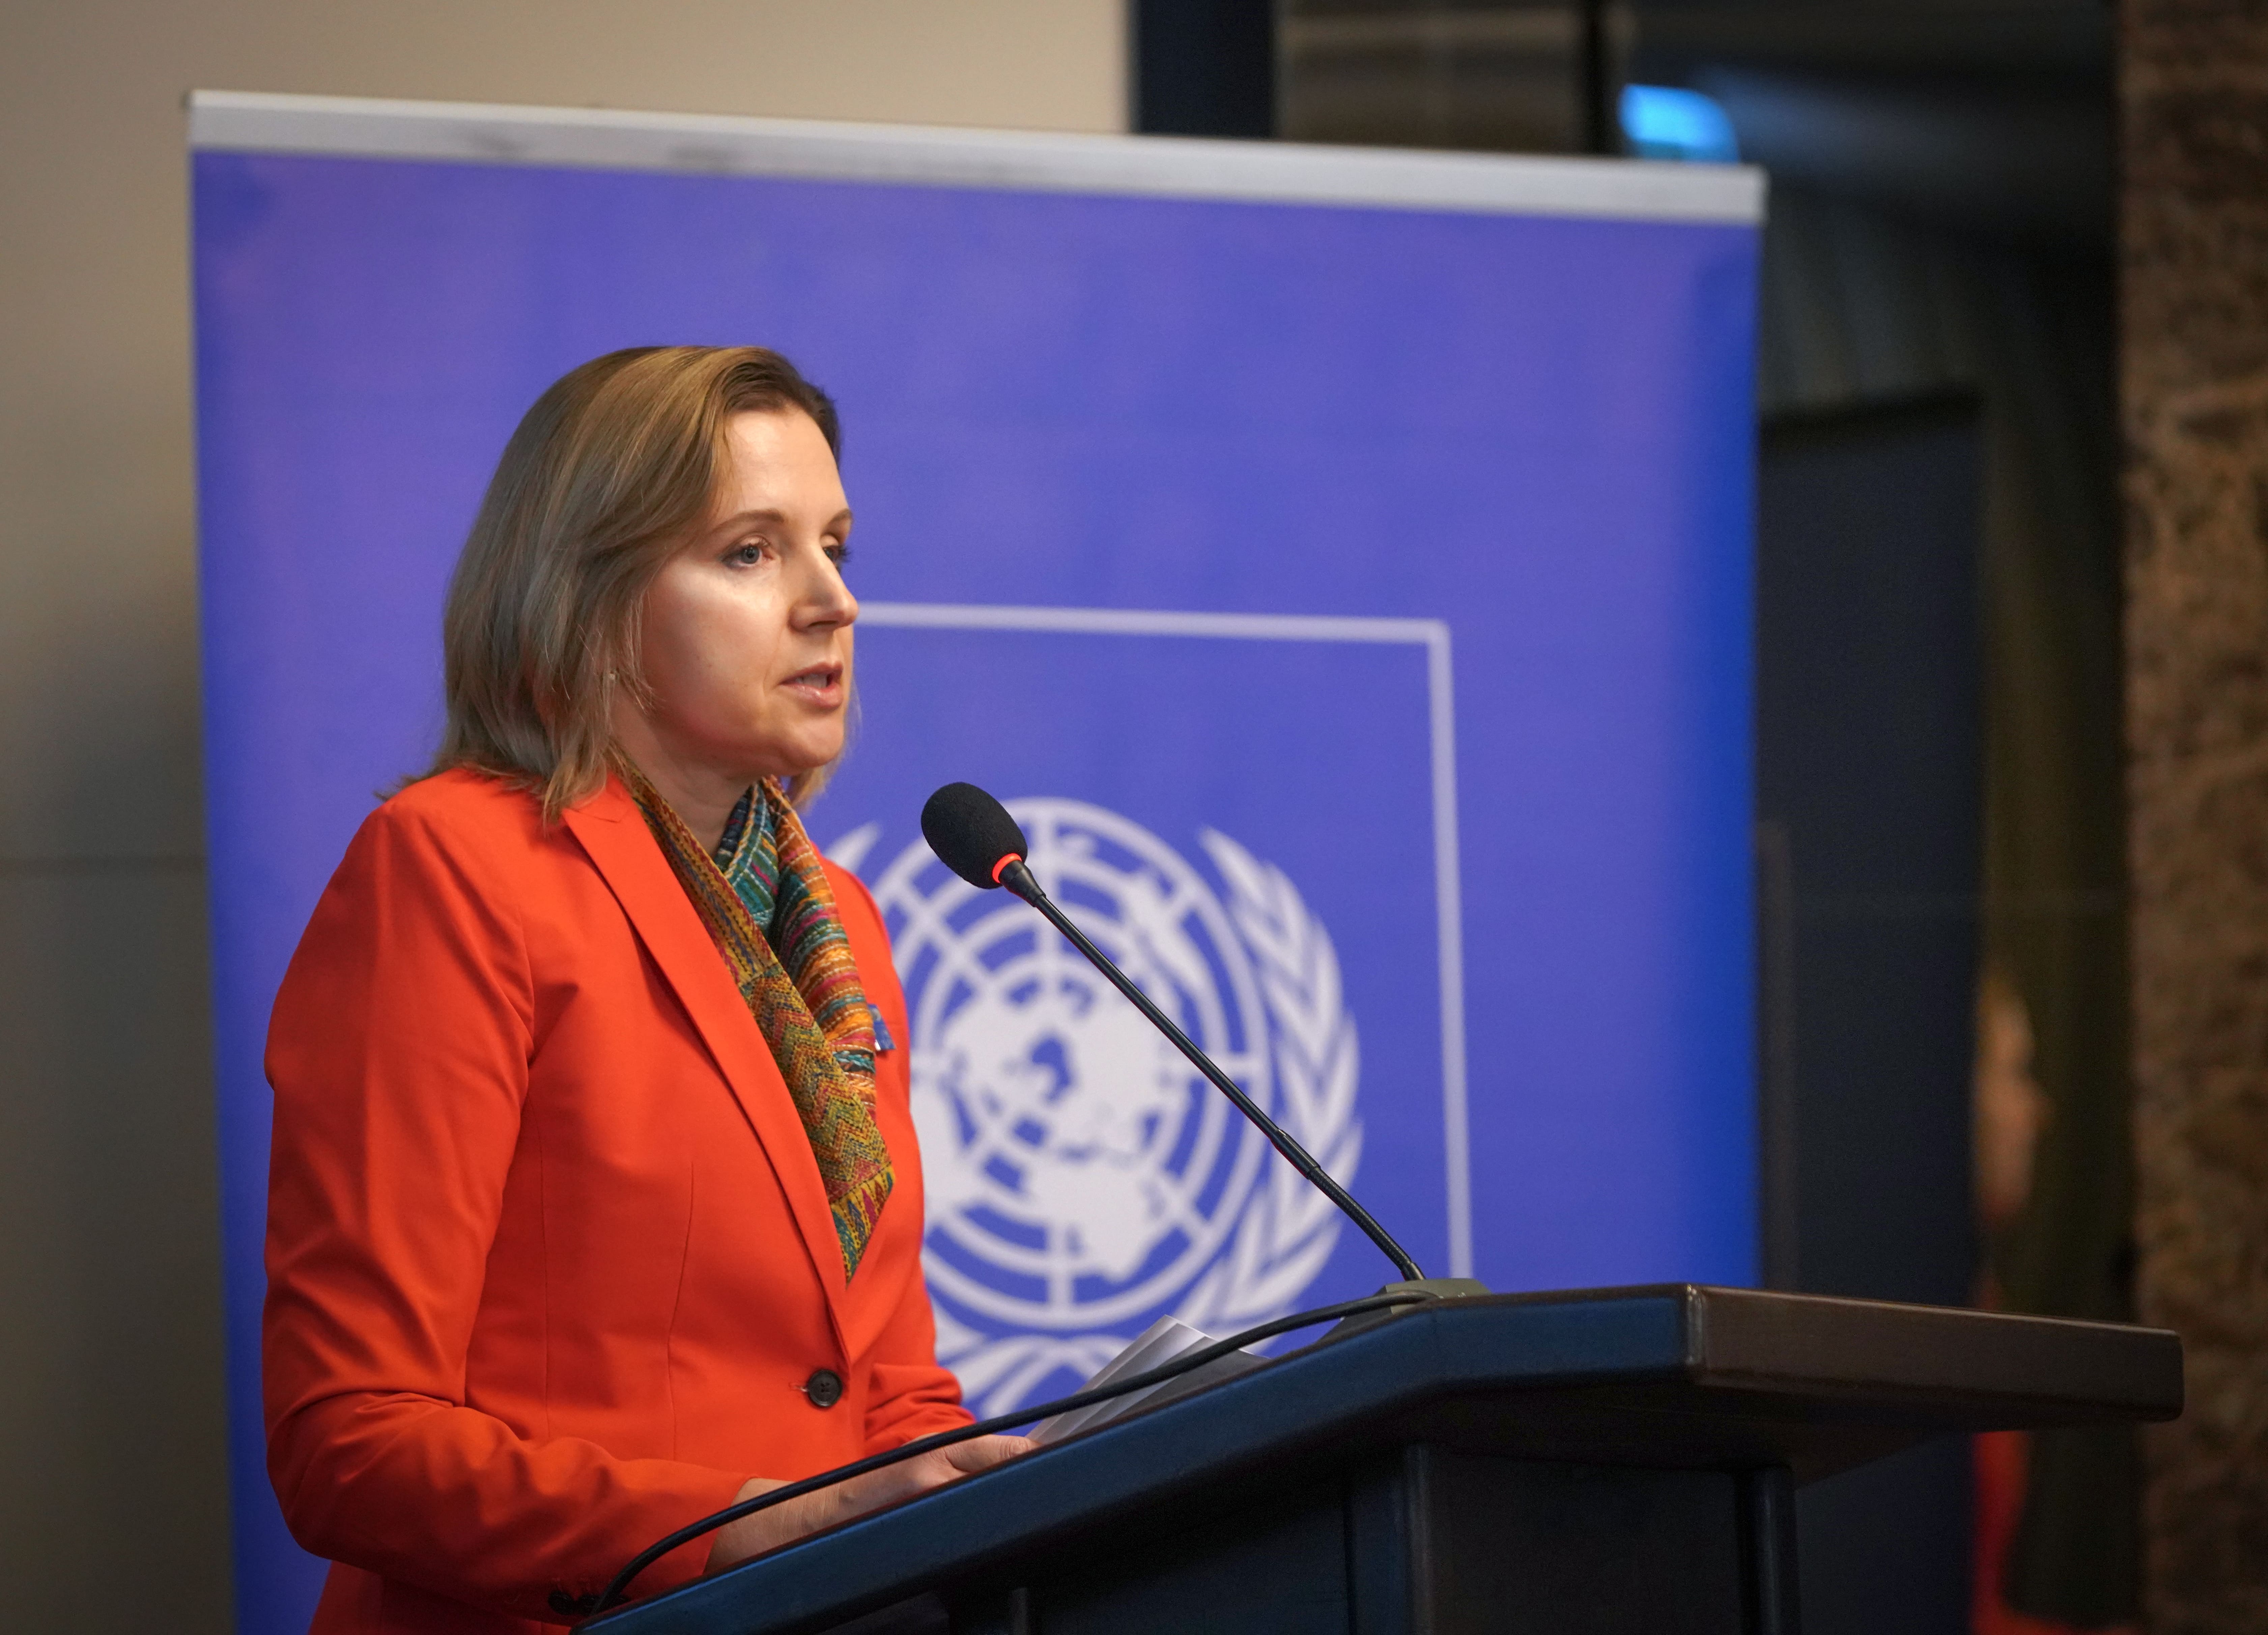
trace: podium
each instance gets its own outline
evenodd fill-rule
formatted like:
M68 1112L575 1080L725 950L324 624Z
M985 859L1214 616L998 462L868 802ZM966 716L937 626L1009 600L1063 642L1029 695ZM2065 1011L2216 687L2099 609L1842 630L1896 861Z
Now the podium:
M1161 1631L1358 1635L1793 1635L1798 1629L1793 1488L1938 1434L2174 1418L2183 1395L2180 1340L2162 1330L1683 1285L1453 1300L1370 1322L1257 1369L585 1624L595 1635L1150 1635Z

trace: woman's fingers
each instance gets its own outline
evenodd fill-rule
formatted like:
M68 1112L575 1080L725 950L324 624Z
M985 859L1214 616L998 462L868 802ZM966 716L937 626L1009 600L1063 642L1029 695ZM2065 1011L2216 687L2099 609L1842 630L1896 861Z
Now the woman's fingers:
M1028 1438L1012 1435L991 1435L937 1450L961 1474L973 1474L993 1467L1032 1450L1035 1445Z
M714 1536L705 1571L712 1573L782 1544L824 1523L804 1519L798 1512L798 1501L789 1501L777 1508L745 1517L719 1529ZM737 1504L785 1484L777 1480L758 1477L747 1480L734 1496Z
M1030 1452L1035 1445L1021 1436L992 1435L939 1448L831 1489L822 1489L729 1525L718 1532L707 1565L711 1572L864 1513L921 1494ZM736 1496L743 1500L784 1484L773 1479L754 1478Z
M874 1487L853 1495L854 1510L861 1512L905 1499L997 1465L1029 1450L1033 1445L1023 1437L993 1435L936 1449L865 1478Z

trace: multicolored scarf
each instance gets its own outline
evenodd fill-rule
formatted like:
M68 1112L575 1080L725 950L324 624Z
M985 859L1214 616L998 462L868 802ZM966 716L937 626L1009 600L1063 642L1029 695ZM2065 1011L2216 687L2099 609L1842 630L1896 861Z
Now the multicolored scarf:
M891 1162L875 1120L873 1019L818 853L781 791L770 779L748 792L733 814L717 856L708 853L666 801L625 757L615 763L730 968L744 1000L783 1075L817 1160L839 1241L847 1280L854 1275L893 1184Z

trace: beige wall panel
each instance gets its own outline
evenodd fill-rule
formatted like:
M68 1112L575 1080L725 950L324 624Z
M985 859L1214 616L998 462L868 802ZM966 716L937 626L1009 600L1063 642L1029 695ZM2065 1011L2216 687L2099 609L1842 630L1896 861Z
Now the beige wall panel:
M0 1564L7 1586L0 1627L26 1631L221 1631L229 1604L228 1527L223 1449L221 1329L202 881L193 866L0 876Z
M195 822L195 735L141 719L191 688L193 578L183 97L192 87L354 94L1088 130L1124 128L1123 25L1119 0L740 0L635 5L596 0L409 0L371 7L246 0L180 6L151 0L17 1L0 14L0 762L38 774L0 780L0 857L139 854L154 823L172 831ZM135 775L89 806L82 776L49 757L128 740L154 740L145 752L104 758Z

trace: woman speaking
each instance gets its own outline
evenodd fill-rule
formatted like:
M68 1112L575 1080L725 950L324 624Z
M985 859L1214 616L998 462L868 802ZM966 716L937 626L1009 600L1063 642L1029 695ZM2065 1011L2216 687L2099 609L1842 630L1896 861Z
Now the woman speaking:
M878 911L860 884L819 856L796 814L844 748L857 605L841 575L850 533L833 405L779 356L759 349L665 348L613 353L577 369L542 394L510 439L455 572L445 621L446 730L436 766L366 820L315 910L276 998L266 1064L275 1095L263 1369L270 1475L294 1537L332 1562L315 1631L500 1631L570 1621L644 1544L739 1499L967 1421L952 1375L939 1366L919 1259L924 1201L909 1099L904 1008ZM1028 1444L997 1436L952 1447L760 1513L658 1562L633 1588L644 1595L1013 1455Z

